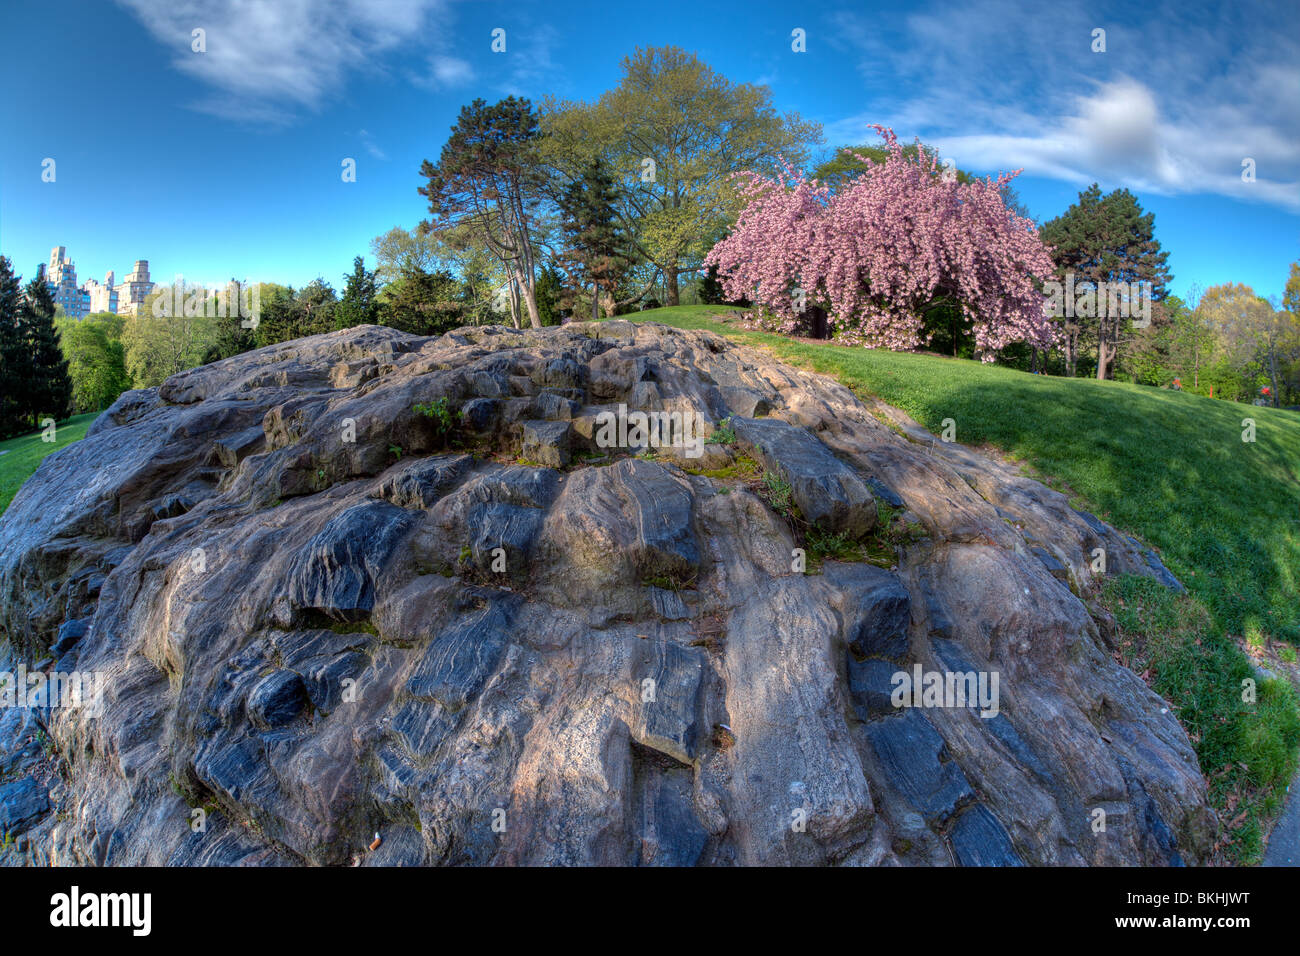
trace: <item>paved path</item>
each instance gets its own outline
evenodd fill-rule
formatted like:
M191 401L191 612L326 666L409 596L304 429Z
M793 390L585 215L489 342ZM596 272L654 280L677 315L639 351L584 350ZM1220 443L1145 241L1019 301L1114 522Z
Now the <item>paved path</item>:
M1300 866L1300 774L1290 784L1288 797L1283 811L1274 828L1261 865L1266 866Z

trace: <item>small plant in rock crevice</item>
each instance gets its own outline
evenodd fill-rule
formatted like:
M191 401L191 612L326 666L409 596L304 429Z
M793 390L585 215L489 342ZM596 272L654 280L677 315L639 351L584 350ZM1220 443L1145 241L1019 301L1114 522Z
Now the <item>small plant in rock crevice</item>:
M452 408L449 399L444 396L428 402L413 405L412 410L418 415L428 419L432 424L436 445L443 446L450 444L456 433L459 422L458 417Z
M732 424L732 418L729 416L720 421L717 425L715 430L706 441L706 444L733 445L736 441L737 437Z

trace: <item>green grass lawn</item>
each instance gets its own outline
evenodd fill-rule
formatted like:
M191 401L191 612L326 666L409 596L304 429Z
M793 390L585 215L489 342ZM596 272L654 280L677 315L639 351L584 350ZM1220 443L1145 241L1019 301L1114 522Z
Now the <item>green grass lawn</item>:
M1023 464L1031 474L1070 496L1073 503L1152 545L1192 594L1182 602L1131 582L1119 582L1105 595L1134 639L1134 663L1152 666L1154 687L1174 704L1193 739L1217 803L1236 824L1229 857L1251 863L1259 857L1262 820L1276 812L1294 768L1300 729L1294 692L1284 684L1263 688L1256 705L1242 703L1240 681L1252 673L1239 645L1300 644L1300 414L1239 404L1136 385L1035 375L965 360L794 341L780 336L741 330L716 318L725 309L682 305L625 316L685 328L708 328L749 344L765 347L789 363L833 376L851 388L899 407L936 434L947 417L955 420L957 441L967 445L993 445ZM1174 634L1151 627L1150 620L1197 622ZM1255 421L1255 441L1242 441L1245 418ZM1190 602L1204 607L1204 618L1183 606ZM1137 606L1146 618L1128 613Z
M82 438L90 425L99 413L93 412L69 418L56 427L56 441L48 442L42 440L42 431L0 442L0 514L6 509L22 485L35 471L44 457L54 451Z

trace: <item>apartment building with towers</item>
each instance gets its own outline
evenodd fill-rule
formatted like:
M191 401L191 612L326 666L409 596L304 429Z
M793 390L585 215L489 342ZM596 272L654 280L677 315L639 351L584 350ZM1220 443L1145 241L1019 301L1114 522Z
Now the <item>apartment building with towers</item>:
M115 283L115 272L109 269L103 283L91 278L82 286L77 285L75 265L68 257L66 246L53 247L45 277L55 301L69 317L79 319L93 313L110 312L125 315L135 315L154 287L150 276L148 260L136 260L131 271L120 284Z
M147 297L153 290L154 284L150 279L148 260L136 260L131 273L127 275L122 283L116 287L117 302L116 313L127 315L136 315Z
M53 247L46 270L45 278L57 306L61 306L68 316L79 318L89 313L89 293L77 286L75 264L67 256L66 246Z
M83 288L89 293L89 313L116 313L118 308L118 293L114 281L115 274L113 270L108 270L103 285L94 279L88 279Z

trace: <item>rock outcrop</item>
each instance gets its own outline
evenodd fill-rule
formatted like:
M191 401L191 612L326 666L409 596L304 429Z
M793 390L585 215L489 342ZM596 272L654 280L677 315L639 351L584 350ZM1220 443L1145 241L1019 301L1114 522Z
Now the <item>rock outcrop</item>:
M1199 863L1208 854L1216 828L1192 746L1165 702L1112 657L1106 622L1088 610L1101 551L1108 571L1168 575L1150 551L1005 465L935 439L893 409L865 406L844 387L713 335L618 321L539 330L465 329L432 339L369 326L273 346L177 375L158 388L126 393L78 442L49 456L0 520L0 672L25 667L103 679L96 707L49 684L45 706L0 708L0 861L10 864L714 864L1026 865ZM687 447L600 447L600 412L698 413L713 442ZM971 696L917 694L897 707L899 675L934 675Z

